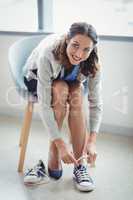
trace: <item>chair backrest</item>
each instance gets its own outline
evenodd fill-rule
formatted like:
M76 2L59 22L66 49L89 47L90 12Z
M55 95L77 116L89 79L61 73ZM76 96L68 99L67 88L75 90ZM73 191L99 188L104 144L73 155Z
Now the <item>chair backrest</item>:
M17 89L21 94L28 93L27 89L24 83L23 70L23 68L27 59L32 51L38 44L46 35L40 35L38 36L31 36L21 39L17 41L9 48L9 52L8 56L10 68L11 74L17 88Z

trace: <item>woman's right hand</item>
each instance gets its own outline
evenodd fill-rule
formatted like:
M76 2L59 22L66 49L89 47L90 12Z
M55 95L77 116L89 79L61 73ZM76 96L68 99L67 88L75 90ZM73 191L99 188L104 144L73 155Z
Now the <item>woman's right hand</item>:
M78 165L78 162L75 158L73 154L69 149L67 145L63 140L59 138L60 139L55 139L54 142L59 152L61 160L65 163L68 164L75 163L73 164Z

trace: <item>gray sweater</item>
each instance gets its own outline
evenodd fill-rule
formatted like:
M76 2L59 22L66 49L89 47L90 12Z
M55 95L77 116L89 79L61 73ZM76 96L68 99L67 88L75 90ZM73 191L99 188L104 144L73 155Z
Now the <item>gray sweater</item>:
M41 118L44 124L47 125L48 129L50 135L52 140L63 137L59 130L55 119L53 110L51 107L51 91L52 81L57 78L61 70L61 63L60 65L58 61L56 61L52 52L52 51L55 46L60 40L61 36L53 34L53 35L48 36L41 41L40 43L32 52L26 63L25 68L26 69L25 74L28 79L35 78L37 78L38 82L37 87L37 92ZM88 132L96 132L98 133L102 117L102 110L101 79L101 71L97 71L96 76L93 78L90 74L87 78L83 75L81 75L81 80L83 81L88 78L88 102L89 114L88 119L89 117L89 122L87 125ZM38 75L37 77L33 77L32 69L38 69Z

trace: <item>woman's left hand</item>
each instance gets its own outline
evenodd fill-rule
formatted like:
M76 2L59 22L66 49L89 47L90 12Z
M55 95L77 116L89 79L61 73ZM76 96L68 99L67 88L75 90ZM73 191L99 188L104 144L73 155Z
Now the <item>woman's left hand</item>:
M86 139L86 140L83 151L83 155L87 155L87 162L91 165L89 166L93 167L95 166L95 162L97 157L96 144L96 133L91 133L90 136L87 132Z
M94 142L89 142L88 140L87 149L87 157L88 155L87 160L88 162L91 166L92 167L96 166L95 165L96 157L97 159L96 145Z

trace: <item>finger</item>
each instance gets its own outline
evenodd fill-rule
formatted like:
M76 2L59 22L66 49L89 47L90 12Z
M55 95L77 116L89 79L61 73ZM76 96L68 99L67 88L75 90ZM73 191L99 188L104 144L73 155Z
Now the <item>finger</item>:
M66 159L65 162L65 164L71 164L72 162L68 159Z
M72 154L70 154L71 162L74 163L77 167L79 165L78 162Z
M95 162L97 157L97 153L94 153L93 160Z
M72 164L73 163L73 159L72 161L71 156L68 156L67 159L67 164Z
M90 156L87 160L87 161L90 165L90 167L95 167L95 162L92 162L91 158L90 160Z
M70 164L70 161L69 160L65 158L64 160L63 158L63 162L66 164Z
M90 159L89 157L90 161L90 164L93 163L93 156L94 155L90 154L89 155Z
M95 167L95 163L97 155L95 152L92 156L91 162L90 163L91 167Z
M69 164L71 161L68 156L65 156L63 159L63 160L65 164Z
M63 157L63 161L65 164L69 164L73 163L72 158L71 160L71 156L67 155Z
M97 154L95 153L93 154L92 154L91 158L92 156L92 163L96 161Z
M90 156L88 154L87 162L90 163Z
M64 156L60 159L65 163L67 163L67 156Z
M96 157L97 159L97 153L95 153L93 157L93 167L95 167Z

